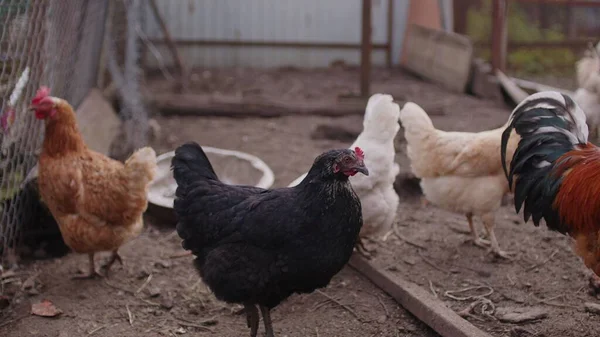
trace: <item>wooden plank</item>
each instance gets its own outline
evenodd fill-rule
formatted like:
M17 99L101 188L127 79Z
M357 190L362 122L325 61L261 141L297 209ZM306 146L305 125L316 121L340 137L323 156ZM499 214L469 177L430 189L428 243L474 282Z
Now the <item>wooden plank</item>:
M326 116L363 115L365 107L363 100L341 100L337 102L290 102L283 100L275 100L263 98L248 98L233 96L209 95L181 94L154 94L145 98L163 113L183 115L210 116L245 117L253 116L260 117L276 117L290 115L322 115Z
M371 0L362 0L362 27L361 50L360 79L360 88L361 96L365 98L369 96L370 88L372 43L371 10Z
M443 337L492 337L489 334L481 330L462 318L457 314L416 284L407 281L395 275L392 275L387 272L379 270L359 255L355 254L350 259L349 265L369 279L376 285L391 296L401 305Z
M522 101L530 95L522 89L500 70L496 70L496 75L502 87L506 92L513 102L517 105Z
M455 33L432 29L415 25L411 25L406 44L406 60L405 67L409 70L421 76L434 82L439 83L447 88L456 92L464 92L469 81L473 51L472 42L466 37Z

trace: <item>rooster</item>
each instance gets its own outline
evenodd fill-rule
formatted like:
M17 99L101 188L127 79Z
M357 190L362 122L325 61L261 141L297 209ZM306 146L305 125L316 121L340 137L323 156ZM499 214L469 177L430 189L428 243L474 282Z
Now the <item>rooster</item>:
M361 204L353 190L348 178L358 173L368 175L361 148L329 151L317 157L306 178L296 187L270 190L255 187L227 185L220 181L202 148L197 143L188 143L177 148L171 165L177 185L174 209L178 218L177 232L183 240L182 247L196 255L195 265L204 281L219 300L243 304L252 337L257 335L259 320L257 304L262 314L267 337L274 337L269 311L293 293L309 293L326 286L349 260L362 225Z
M400 110L398 104L394 103L392 95L378 94L373 94L368 101L363 122L363 131L349 148L359 147L370 154L365 159L365 163L370 172L369 176L361 175L350 177L350 181L354 190L361 200L363 220L363 224L356 249L368 259L372 253L363 245L363 238L388 232L391 228L395 219L398 206L399 198L393 187L394 182L400 170L398 165L395 161L395 155L394 140L400 127L398 121ZM297 186L306 176L306 172L287 186L289 187Z
M95 270L94 253L102 251L112 251L111 257L103 267L107 275L110 268L115 261L123 262L118 252L119 247L139 234L143 227L142 215L147 207L147 189L156 172L156 155L153 149L148 147L138 150L123 164L89 149L84 142L77 126L76 117L72 107L67 101L49 95L49 88L41 87L33 99L30 108L35 111L36 119L45 120L45 135L41 154L39 160L39 174L38 181L40 194L58 224L65 243L75 252L89 254L89 274L78 278L89 278L101 275Z
M502 199L509 191L502 169L501 159L499 153L501 136L506 126L495 129L476 133L466 132L447 132L436 129L426 112L415 103L407 102L400 112L400 119L405 132L407 144L407 154L411 162L411 168L414 174L421 179L421 186L427 201L445 209L466 215L474 244L478 246L491 245L491 250L497 257L510 258L509 254L500 249L494 231L496 211L501 207ZM474 215L480 216L489 238L489 242L479 237L473 222ZM507 148L510 153L516 148L518 137L513 137Z
M523 214L526 222L531 218L537 227L543 218L549 229L569 236L574 239L574 251L596 275L600 275L600 200L597 195L600 190L600 149L588 141L588 129L584 112L570 97L556 92L541 92L532 95L519 104L511 114L508 125L502 136L501 154L503 158L510 156L506 150L513 128L521 138L509 169L505 165L504 170L510 186L514 184L514 204L518 213L524 204Z

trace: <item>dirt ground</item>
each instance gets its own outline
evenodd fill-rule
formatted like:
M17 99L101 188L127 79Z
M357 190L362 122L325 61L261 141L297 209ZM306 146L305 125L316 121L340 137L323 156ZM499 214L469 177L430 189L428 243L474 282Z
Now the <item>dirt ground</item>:
M507 324L482 313L481 305L476 306L470 321L493 336L522 336L571 337L596 336L600 330L600 321L583 310L583 302L599 302L587 294L587 270L572 252L566 238L530 224L521 224L511 207L504 207L499 211L496 231L501 247L518 255L514 261L497 260L480 248L471 245L462 231L467 229L465 216L445 212L432 206L423 206L414 198L402 198L398 213L398 225L404 236L426 249L417 248L392 236L385 242L377 245L376 265L431 290L452 309L459 311L476 301L493 304L496 309L539 307L547 311L547 317L525 324ZM242 336L248 333L244 317L233 314L238 308L219 303L208 293L191 265L191 257L171 258L181 252L178 238L168 226L149 226L141 236L123 247L124 267L117 266L109 280L73 281L70 277L87 266L86 256L70 254L64 258L25 263L14 281L5 282L4 290L11 292L32 274L34 290L17 291L11 307L0 315L0 336L122 336L126 337L187 335ZM159 154L168 151L183 142L193 140L205 145L248 152L261 158L276 172L275 186L285 186L308 168L315 156L328 149L348 146L354 139L340 140L317 131L323 126L344 128L351 135L360 132L363 116L331 117L298 117L233 119L212 117L157 117L162 132L153 145ZM274 327L278 336L438 336L350 267L336 276L329 287L309 295L294 296L273 311ZM391 93L397 99L435 105L443 115L432 116L435 125L441 129L477 131L503 125L510 111L502 104L450 93L432 84L422 82L401 72L378 69L374 71L373 90ZM283 96L291 83L299 83L296 95L305 95L305 99L326 99L357 90L358 72L335 69L328 73L288 71L283 76L276 71L258 74L252 71L223 72L211 82L228 85L208 87L207 91L243 92L244 88L255 87L254 92ZM30 305L47 298L64 312L57 318L43 318L29 315ZM401 129L397 138L397 159L404 173L409 171ZM491 295L454 301L449 296L483 295L491 291ZM454 292L474 286L486 286L463 293ZM238 81L236 73L242 74L246 81Z

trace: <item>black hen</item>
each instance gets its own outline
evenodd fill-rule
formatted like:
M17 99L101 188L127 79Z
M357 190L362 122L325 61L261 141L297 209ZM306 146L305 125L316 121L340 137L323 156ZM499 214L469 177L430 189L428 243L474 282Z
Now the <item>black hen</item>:
M317 157L304 182L294 187L269 190L247 186L232 186L220 182L202 148L197 143L188 143L176 149L172 164L174 177L178 185L174 207L178 218L177 231L183 242L183 248L191 251L196 256L195 265L204 281L219 299L229 303L239 303L244 305L252 337L257 335L259 318L256 304L262 312L267 336L273 336L269 311L293 293L309 293L318 288L327 286L333 276L340 271L350 258L362 224L361 205L347 177L360 172L368 176L368 171L363 162L363 152L358 148L354 151L347 149L329 151Z

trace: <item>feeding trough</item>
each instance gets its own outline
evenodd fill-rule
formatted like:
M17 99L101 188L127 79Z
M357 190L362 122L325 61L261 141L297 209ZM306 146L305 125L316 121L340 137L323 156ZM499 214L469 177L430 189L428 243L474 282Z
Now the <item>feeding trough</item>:
M249 185L267 189L273 185L274 181L274 176L273 172L267 164L259 158L250 154L238 151L202 146L220 180L226 184L237 185ZM165 223L172 224L175 220L173 209L173 204L177 185L172 175L171 166L171 162L175 152L171 151L163 154L157 157L157 164L158 168L156 177L150 185L148 196L148 211L159 220Z

